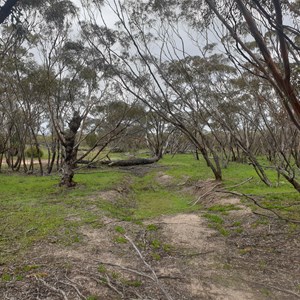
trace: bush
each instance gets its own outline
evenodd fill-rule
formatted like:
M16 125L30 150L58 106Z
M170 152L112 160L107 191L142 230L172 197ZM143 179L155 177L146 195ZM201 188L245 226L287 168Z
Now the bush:
M37 147L30 147L26 149L25 154L27 157L31 157L36 158L40 156L41 158L43 155L43 151L40 149L35 148Z

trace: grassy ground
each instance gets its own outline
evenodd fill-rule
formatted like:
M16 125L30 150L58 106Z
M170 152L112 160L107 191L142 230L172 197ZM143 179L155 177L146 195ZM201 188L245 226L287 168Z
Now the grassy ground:
M39 177L14 174L0 174L0 264L4 264L26 252L33 243L46 239L59 243L68 244L80 242L80 236L77 229L84 224L89 224L94 227L101 226L101 217L105 215L125 220L140 222L148 218L181 212L186 212L199 209L199 206L190 207L192 197L180 192L181 183L212 179L212 174L203 160L197 161L190 155L176 155L175 157L167 156L158 163L164 169L164 173L170 176L178 183L177 188L170 189L157 180L158 173L155 169L144 176L138 176L127 171L115 169L101 169L86 173L77 174L75 179L79 184L73 189L65 189L58 187L59 178L55 176ZM253 177L251 181L234 189L237 192L250 194L256 196L263 205L278 212L287 218L300 219L300 201L299 195L285 180L280 180L280 184L276 187L277 174L269 169L268 174L275 185L271 189L260 182L251 166L232 163L224 172L224 185L229 188L233 185L237 184L248 178ZM118 202L104 200L100 193L110 190L120 191L121 196ZM216 209L209 212L207 217L217 224L216 213L222 212L223 208ZM121 190L125 191L126 197L123 198Z
M295 219L300 219L300 195L284 178L280 177L278 182L278 177L277 172L273 169L267 169L266 173L273 185L272 187L266 186L259 178L252 167L247 164L241 164L232 162L223 172L224 185L228 190L235 191L239 193L248 194L260 200L260 203L267 208L279 210L282 214L288 218ZM169 166L169 170L165 172L179 179L188 176L191 181L212 179L214 174L208 168L203 160L197 161L193 159L190 155L177 155L173 158L170 156L165 157L161 164ZM250 181L237 187L231 188L233 186L242 182L250 177L254 178Z

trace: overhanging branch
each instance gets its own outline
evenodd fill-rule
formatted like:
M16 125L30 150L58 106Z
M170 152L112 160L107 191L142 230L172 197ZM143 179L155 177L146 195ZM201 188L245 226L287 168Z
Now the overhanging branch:
M0 24L2 24L10 14L11 14L13 9L19 0L7 0L4 5L0 8Z

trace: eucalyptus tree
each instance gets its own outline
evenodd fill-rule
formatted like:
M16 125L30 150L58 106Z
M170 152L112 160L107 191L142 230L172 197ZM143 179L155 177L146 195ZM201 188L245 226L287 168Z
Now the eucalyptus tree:
M201 15L197 14L193 17L182 10L182 15L185 15L195 28L209 28L218 35L228 54L237 66L245 66L244 62L248 62L248 71L255 76L268 81L278 95L282 105L285 109L293 123L294 123L300 131L300 110L299 91L293 66L294 63L299 64L300 49L299 46L299 5L298 1L289 1L271 0L263 2L256 0L247 1L237 0L225 0L217 2L211 0L193 1L189 1L191 5L189 11L193 10L195 13L195 6L196 2L206 14Z
M111 102L115 102L119 100L117 83L112 84L107 75L110 71L104 60L95 55L95 50L83 41L80 36L72 33L74 18L78 12L72 1L48 1L37 13L37 18L46 26L41 26L35 29L36 40L33 41L40 57L40 67L45 79L43 101L47 108L49 120L48 131L52 133L52 143L58 147L52 147L53 153L49 168L50 173L56 154L58 163L61 153L61 170L62 174L61 185L70 187L75 185L73 178L77 163L88 156L93 155L92 161L97 158L107 145L125 132L130 123L125 115L130 112L131 106L114 116L114 122L107 122L107 112L101 112L96 108ZM92 146L86 151L78 155L79 148L85 140L87 136L96 133L97 137Z
M265 54L263 46L259 45L257 35L247 23L242 22L244 15L240 11L241 5L237 5L237 1L224 1L218 4L207 1L141 1L137 3L129 0L125 1L102 1L114 15L117 27L109 29L101 5L87 7L91 22L82 27L87 40L97 53L111 68L111 72L118 77L119 82L138 99L144 103L160 116L183 132L200 151L217 179L222 178L217 145L226 153L226 143L237 145L248 158L263 181L270 186L270 181L254 155L258 151L257 142L263 131L263 120L258 107L256 96L226 87L232 85L232 79L245 70L258 79L265 80L278 96L292 121L297 127L297 102L289 91L295 78L287 72L296 68L289 62L291 58L284 55L287 40L292 42L291 31L283 42L279 31L271 31L273 25L268 23L265 15L257 21L266 38L265 45L271 49ZM220 39L220 43L215 46L209 42L212 38L209 32L215 32ZM98 43L106 39L106 49L99 50ZM231 63L225 62L224 56L219 54L223 48ZM295 62L297 57L296 47L290 52ZM217 9L222 9L226 23L222 19ZM285 65L280 74L274 71ZM269 8L276 7L278 13L278 7L268 2ZM232 114L229 110L230 106L237 111ZM215 15L221 19L217 23L213 23L216 19ZM219 63L210 61L214 56ZM119 42L111 44L112 39ZM230 11L238 13L230 15ZM282 78L286 76L284 85ZM286 8L286 14L291 12ZM233 32L230 26L235 26ZM228 27L226 22L231 22ZM223 31L221 35L219 29Z
M159 159L163 157L169 146L169 143L173 136L172 135L175 129L172 125L160 116L154 111L149 111L146 115L146 121L144 125L146 134L146 140L148 147L151 151L153 155Z
M28 144L32 145L34 139L34 145L38 147L36 136L41 119L41 105L37 101L30 88L31 83L29 79L31 73L35 65L33 60L28 51L28 47L24 43L24 37L16 33L15 28L9 25L5 25L1 29L2 36L0 48L2 57L0 70L1 76L1 110L3 117L3 130L2 134L7 134L7 141L6 153L8 157L7 160L8 165L14 169L15 164L10 162L16 154L17 159L20 163L17 169L19 169L22 160L25 171L29 171L26 165L25 154L25 149Z
M167 70L167 64L175 59L191 56L184 51L184 44L180 50L173 43L174 36L169 35L169 29L177 36L177 31L172 29L172 25L162 19L156 20L154 15L147 10L147 3L127 1L123 3L119 1L103 1L110 9L116 19L117 28L111 29L107 25L100 5L95 5L95 9L90 2L87 9L91 21L82 25L82 29L86 39L95 50L100 58L104 59L111 68L111 72L121 85L137 99L146 105L160 117L185 134L191 142L200 151L217 180L223 179L218 156L212 147L208 151L209 143L203 130L206 120L203 112L201 123L198 127L191 126L190 111L183 99L190 97L187 93L193 93L192 85L186 90L178 88L168 77ZM99 45L99 41L103 42L105 38L107 47L103 50ZM111 44L112 39L117 40L117 43ZM211 159L209 151L214 155Z

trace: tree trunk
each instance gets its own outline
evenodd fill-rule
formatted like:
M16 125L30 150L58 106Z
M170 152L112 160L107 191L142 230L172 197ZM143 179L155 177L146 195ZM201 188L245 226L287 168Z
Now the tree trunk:
M3 158L4 155L3 152L0 154L0 172L2 168Z
M263 183L264 183L271 188L272 184L268 178L262 167L256 159L256 158L249 153L248 152L248 157L256 172L259 177Z
M217 165L215 168L214 164L211 161L209 157L206 149L201 147L202 148L199 148L200 151L207 164L208 167L210 167L215 177L215 180L220 181L222 181L222 174L221 167L220 169L218 158L216 161L215 157L214 157L216 165Z
M81 124L82 119L77 112L75 112L70 122L69 123L69 128L66 133L63 134L64 138L63 147L64 145L65 151L65 155L63 164L62 177L60 184L60 186L72 187L76 185L77 184L73 181L75 164L76 163L77 149L75 146L76 140L76 135Z
M293 186L300 194L300 184L299 182L295 180L294 176L290 176L284 171L280 169L278 169L278 172L282 175L283 175L286 180L293 185Z

